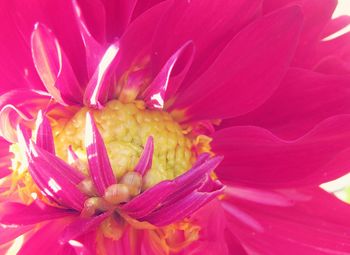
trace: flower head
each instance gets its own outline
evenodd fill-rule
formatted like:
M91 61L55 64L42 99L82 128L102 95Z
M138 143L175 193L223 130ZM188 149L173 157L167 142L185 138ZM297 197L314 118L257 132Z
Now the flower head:
M24 240L18 254L296 254L348 254L350 247L350 226L347 222L348 206L320 189L318 185L343 175L349 170L349 113L343 102L349 103L347 57L350 49L344 44L349 34L327 41L323 39L348 23L349 19L330 19L336 1L324 0L321 6L313 0L293 1L254 0L250 1L168 1L65 0L54 2L37 0L25 1L0 2L0 13L4 18L0 28L6 36L0 35L0 82L2 86L0 121L2 167L0 171L0 250L7 250L15 238L21 236Z

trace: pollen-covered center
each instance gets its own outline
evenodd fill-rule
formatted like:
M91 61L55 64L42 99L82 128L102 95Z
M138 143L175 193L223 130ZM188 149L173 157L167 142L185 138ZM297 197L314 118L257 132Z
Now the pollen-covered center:
M152 136L154 140L154 150L151 169L147 173L144 180L143 189L153 186L161 181L168 179L173 179L191 168L192 164L195 160L195 156L192 150L193 141L183 133L185 132L178 123L173 120L169 113L163 111L146 109L144 103L140 101L136 101L132 103L124 104L117 100L112 100L101 110L89 110L93 115L98 128L103 138L114 174L117 178L121 178L127 171L133 171L139 160L145 145L148 137ZM87 158L84 140L85 128L85 121L87 108L83 108L70 119L63 119L57 120L51 123L52 125L56 151L57 155L67 162L68 158L68 149L70 145L81 161L84 166L80 168L87 173Z

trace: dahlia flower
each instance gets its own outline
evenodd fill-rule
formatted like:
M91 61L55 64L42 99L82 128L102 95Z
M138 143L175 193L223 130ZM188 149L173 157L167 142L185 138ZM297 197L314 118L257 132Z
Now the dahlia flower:
M336 0L224 0L220 1L66 0L55 1L35 0L0 1L0 89L1 177L0 196L0 252L5 255L14 242L21 244L17 254L97 254L101 255L132 254L350 254L350 207L319 188L321 184L346 174L350 167L350 118L349 33L330 40L323 39L350 23L350 17L331 19Z

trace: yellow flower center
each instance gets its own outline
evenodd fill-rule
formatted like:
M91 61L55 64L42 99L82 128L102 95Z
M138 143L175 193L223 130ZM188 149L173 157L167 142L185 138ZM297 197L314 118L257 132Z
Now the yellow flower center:
M103 138L115 176L119 179L128 171L133 171L140 157L149 136L153 136L154 140L154 150L152 167L145 177L143 189L151 187L163 180L172 179L190 169L195 159L195 155L192 151L192 146L193 142L187 137L179 124L173 120L170 114L162 111L146 109L144 103L140 101L124 104L117 100L112 100L101 110L94 110L93 115L98 128ZM84 142L84 134L85 118L88 108L82 108L72 119L66 120L62 119L52 124L54 132L54 137L57 155L67 161L67 152L70 144L85 166L85 172L87 169L87 160Z

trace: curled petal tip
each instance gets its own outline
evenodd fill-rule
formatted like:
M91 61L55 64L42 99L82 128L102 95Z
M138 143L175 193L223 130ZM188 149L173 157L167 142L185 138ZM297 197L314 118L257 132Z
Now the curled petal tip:
M139 173L143 176L147 173L147 172L152 166L152 161L154 149L154 140L152 136L149 136L147 140L146 144L143 151L138 163L135 168L135 171Z
M31 48L34 65L41 80L48 91L56 101L64 105L68 105L80 103L82 102L82 90L73 70L68 58L66 56L57 39L51 30L41 23L35 23L33 31L31 35Z

